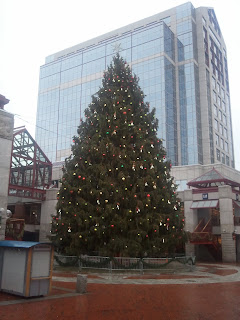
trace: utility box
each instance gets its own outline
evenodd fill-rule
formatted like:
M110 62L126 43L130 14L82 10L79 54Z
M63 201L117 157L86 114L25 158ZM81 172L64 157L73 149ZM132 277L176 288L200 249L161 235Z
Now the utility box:
M30 297L46 295L50 292L51 288L53 261L53 248L51 244L47 243L20 241L10 241L6 240L4 241L0 241L0 291L6 292L26 297Z

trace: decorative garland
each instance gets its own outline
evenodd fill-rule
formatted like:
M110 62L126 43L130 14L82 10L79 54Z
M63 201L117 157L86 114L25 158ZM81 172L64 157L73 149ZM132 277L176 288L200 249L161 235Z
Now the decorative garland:
M79 258L77 257L67 257L68 262L62 262L61 259L60 260L58 256L54 256L55 259L58 264L63 267L76 266L78 266L78 262Z
M143 260L143 265L144 269L145 267L153 269L160 269L168 265L171 261L165 262L167 263L160 264L156 264L148 263Z
M168 260L168 262L161 264L155 264L149 263L143 260L143 266L148 268L155 269L160 269L165 267L171 263L171 262L176 261L184 265L189 263L190 262L191 264L195 264L194 260L191 258L187 258L189 259L185 258L183 261L183 259L175 258L167 258Z
M108 266L110 261L112 260L109 258L103 260L105 261L92 261L86 260L81 257L79 257L80 262L82 267L97 268L103 268Z

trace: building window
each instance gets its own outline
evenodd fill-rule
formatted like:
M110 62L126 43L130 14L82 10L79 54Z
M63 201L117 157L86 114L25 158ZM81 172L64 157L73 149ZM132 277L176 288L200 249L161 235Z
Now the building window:
M226 154L222 153L222 163L225 164L225 155Z
M221 96L223 100L225 97L225 92L223 88L221 88Z
M226 105L224 101L222 101L222 108L225 113L226 111Z
M218 108L215 104L214 106L214 114L217 118L218 116Z
M228 136L227 129L225 127L224 129L224 136L227 140Z
M226 101L228 111L230 108L230 98L227 94L226 97Z
M224 125L220 124L220 134L223 135L223 126Z
M176 180L177 189L178 193L179 191L183 191L187 189L188 189L187 182L187 180Z
M224 150L224 141L221 137L220 141L220 145L223 150Z
M215 90L216 86L216 81L214 77L212 77L212 86Z
M215 130L219 131L218 130L218 122L215 118L214 121L214 126Z
M229 152L228 144L225 140L225 151L228 152Z
M216 145L220 146L219 145L219 135L217 134L215 134L215 139Z
M223 122L226 126L227 124L227 122L226 115L223 115Z
M220 161L220 151L217 149L216 148L217 160Z
M226 156L226 163L229 167L230 163L229 158L230 157Z
M222 112L223 111L219 110L219 118L222 122Z
M213 97L214 103L217 103L217 95L215 91L213 91Z

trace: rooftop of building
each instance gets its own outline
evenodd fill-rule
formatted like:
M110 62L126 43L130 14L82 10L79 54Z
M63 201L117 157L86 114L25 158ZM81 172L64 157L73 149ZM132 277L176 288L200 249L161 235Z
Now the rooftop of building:
M229 185L233 187L240 187L240 183L237 182L227 177L218 171L213 167L211 170L192 180L187 183L187 185L190 187L201 188L206 188L216 186L225 185Z
M93 46L103 43L104 41L108 41L113 38L126 34L131 31L136 30L140 28L149 26L164 19L173 14L175 9L181 6L189 4L193 7L192 2L187 2L177 6L176 6L146 18L140 20L119 28L101 35L73 46L60 51L46 57L46 64L57 60L65 56L69 56L75 54L79 51L82 51L83 49L87 49ZM214 9L209 7L208 7L208 9Z

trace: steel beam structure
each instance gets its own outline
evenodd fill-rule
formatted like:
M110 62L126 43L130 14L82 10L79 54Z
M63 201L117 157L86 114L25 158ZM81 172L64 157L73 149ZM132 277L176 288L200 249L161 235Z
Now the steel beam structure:
M13 135L13 141L11 159L11 164L9 180L9 187L8 192L9 196L21 197L35 199L44 200L46 191L49 187L51 183L52 173L52 164L25 127L15 128Z

